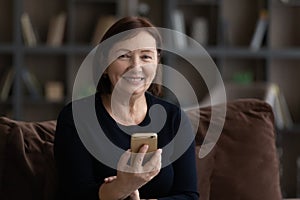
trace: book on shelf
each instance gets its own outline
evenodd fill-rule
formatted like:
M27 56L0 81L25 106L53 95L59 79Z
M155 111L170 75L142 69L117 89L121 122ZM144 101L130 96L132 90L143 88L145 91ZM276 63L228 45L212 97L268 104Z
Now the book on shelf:
M255 30L250 44L250 49L254 50L258 50L262 46L263 42L263 40L266 35L267 30L269 21L268 18L268 14L267 10L264 9L260 11L260 14L258 20L256 24Z
M47 36L47 42L46 40L47 45L52 46L58 46L62 45L65 33L66 23L67 15L66 17L66 12L62 12L57 15L53 16L50 20Z
M24 12L21 16L21 23L22 33L25 45L30 46L36 46L37 44L37 39L36 32L35 32L29 15L27 14L29 13Z
M21 79L31 99L36 100L37 100L41 99L42 95L42 89L39 82L34 74L30 72L27 68L22 68L21 73ZM10 67L10 69L6 72L4 76L2 76L1 83L1 87L0 100L2 101L6 101L12 93L12 91L14 86L14 82L16 77L16 72L14 67Z
M29 94L31 99L36 100L38 100L42 98L42 88L36 76L26 68L22 68L21 75L21 77L26 88Z
M112 24L116 22L117 18L115 16L111 15L104 15L99 17L97 22L96 25L91 42L94 45L98 45L101 40L104 34Z
M273 83L274 84L270 84L266 97L266 101L270 104L273 109L275 120L275 121L277 128L282 129L287 128L287 129L292 127L293 125L293 121L285 98L278 85Z
M195 17L192 22L191 35L193 39L194 39L202 45L207 45L208 43L208 22L206 18L202 17Z
M186 48L188 46L187 43L187 38L185 28L185 21L183 12L179 10L175 10L172 15L172 26L174 30L180 32L173 35L174 36L173 40L175 47L182 49Z
M0 88L1 93L0 94L0 100L2 101L6 101L8 98L10 94L12 87L14 79L15 73L14 69L13 67L9 67L9 68L5 70L1 77Z

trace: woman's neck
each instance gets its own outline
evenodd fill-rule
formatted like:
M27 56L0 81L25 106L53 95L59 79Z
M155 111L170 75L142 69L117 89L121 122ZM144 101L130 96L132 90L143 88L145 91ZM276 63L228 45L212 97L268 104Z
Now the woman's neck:
M114 120L120 124L128 126L131 125L136 125L142 122L144 119L146 115L147 111L147 104L145 95L133 96L128 99L124 98L112 97L113 96L109 94L107 95L102 95L102 101L105 108L110 115Z

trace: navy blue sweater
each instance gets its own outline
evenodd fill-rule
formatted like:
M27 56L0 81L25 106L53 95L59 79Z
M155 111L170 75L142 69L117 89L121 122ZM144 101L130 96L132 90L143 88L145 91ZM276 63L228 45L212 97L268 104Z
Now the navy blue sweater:
M162 106L166 112L166 119L160 119L165 117L158 109L152 113L148 111L144 120L137 126L122 126L114 121L103 106L100 95L91 96L74 102L82 108L82 111L74 113L77 115L84 115L85 108L92 106L95 111L96 121L101 127L102 131L112 144L124 150L130 149L130 133L139 132L140 128L146 127L148 132L158 132L158 147L163 149L162 156L162 168L158 175L149 182L139 189L140 197L142 199L158 198L163 199L198 199L197 186L197 180L195 164L195 152L193 140L194 134L187 118L178 107L146 93L146 97L148 108L157 105ZM106 146L107 142L103 143L94 138L90 141L97 141L94 145L100 148L93 152L93 145L88 142L82 142L80 134L96 133L96 138L99 131L88 123L92 121L86 117L82 117L86 128L83 132L75 125L74 121L78 122L78 120L74 120L72 108L73 103L67 105L61 112L58 118L54 146L54 154L58 170L60 194L61 199L75 199L94 200L98 199L98 191L100 186L103 182L104 178L116 175L116 166L119 156L114 155ZM111 156L111 160L117 157L117 161L112 164L106 163L101 159L101 155L105 157ZM163 127L158 127L155 123L164 122ZM176 134L182 134L179 139L173 140ZM165 150L166 145L169 145Z

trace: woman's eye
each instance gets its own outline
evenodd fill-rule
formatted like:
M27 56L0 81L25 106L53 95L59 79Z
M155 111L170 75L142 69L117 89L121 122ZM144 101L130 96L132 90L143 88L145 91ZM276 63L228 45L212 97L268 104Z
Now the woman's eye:
M130 55L126 54L122 54L124 55L121 55L117 58L123 59L130 58Z
M142 59L151 60L152 60L152 56L148 55L144 55L143 54Z

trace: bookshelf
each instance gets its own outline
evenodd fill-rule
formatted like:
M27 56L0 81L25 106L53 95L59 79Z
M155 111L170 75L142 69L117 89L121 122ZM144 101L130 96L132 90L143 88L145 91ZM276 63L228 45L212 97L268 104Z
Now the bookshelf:
M103 11L109 10L110 14L117 15L117 1L100 1L66 0L43 1L33 0L18 0L10 1L0 0L0 69L1 73L0 80L0 84L5 81L8 71L16 71L14 80L10 87L8 95L1 99L0 106L0 112L1 116L8 116L17 119L29 121L55 119L61 109L70 99L72 91L72 85L75 74L85 56L93 47L90 42L94 27L92 19L97 20L99 13L106 14ZM66 23L63 31L63 37L59 45L53 46L49 45L47 41L50 23L51 19L63 12L66 13ZM25 41L22 28L21 17L24 12L28 15L37 41L35 45L29 45ZM38 80L37 84L32 87L41 89L41 94L42 98L35 99L26 87L26 85L22 79L22 70L25 69ZM62 97L55 100L47 98L46 92L49 91L49 83L58 83L56 86L60 92Z
M73 83L78 69L85 57L96 44L92 44L92 39L95 33L96 24L100 17L112 16L116 18L130 14L136 15L139 3L143 5L141 12L151 18L157 24L162 26L162 11L156 11L163 8L162 4L147 0L140 1L136 0L58 0L49 1L29 0L16 0L10 1L0 0L0 83L6 81L8 71L15 71L15 77L13 82L10 87L9 92L0 102L0 114L6 116L16 119L29 121L36 120L44 120L55 119L63 106L71 100ZM42 98L33 98L22 78L22 70L25 69L37 80L31 89L39 89ZM49 83L56 83L56 87L62 86L53 90L62 92L62 97L55 100L47 98L49 89ZM54 45L49 43L49 35L54 35L49 33L50 27L58 29L61 32L59 42L56 41ZM59 21L58 17L65 12L65 18L60 20L61 25L50 25L53 20ZM25 12L27 18L25 23L20 20ZM145 6L152 9L145 11ZM28 17L31 24L28 26ZM34 37L34 42L30 42ZM23 34L27 31L27 35Z
M240 1L234 0L175 0L172 9L180 10L184 15L186 30L186 34L192 37L193 21L198 18L203 18L207 20L208 41L203 45L214 60L221 73L225 83L248 84L259 82L276 83L280 88L285 97L294 122L296 125L300 123L300 112L299 107L300 97L300 93L295 90L296 85L300 85L297 76L300 71L299 60L300 50L299 46L300 42L299 34L300 32L298 20L291 20L300 18L299 12L300 6L293 1L289 4L279 0L258 0L250 1L244 0ZM263 9L267 10L268 24L263 36L263 40L258 49L251 49L250 45ZM194 57L196 60L198 56L192 48L188 48L181 51L188 57ZM206 94L198 95L199 99L203 98Z
M256 0L252 1L242 0L165 0L161 1L145 0L58 0L43 2L36 0L18 0L10 1L0 0L0 71L9 68L14 68L17 72L16 76L20 77L20 69L25 67L39 79L45 96L45 86L48 81L62 82L64 99L59 102L52 102L44 98L38 102L32 103L20 80L15 81L12 95L0 105L0 113L10 115L17 119L23 119L27 120L55 118L59 109L70 100L75 74L86 55L93 47L92 40L97 22L101 16L113 16L117 18L129 14L139 14L149 18L158 26L172 29L172 12L178 10L183 13L186 34L192 37L200 37L205 48L214 60L220 71L225 82L249 83L260 82L273 82L278 84L286 98L293 119L296 124L300 124L300 109L299 111L300 94L294 91L295 85L299 84L297 76L300 71L299 67L300 61L300 44L298 20L290 20L299 18L300 5L293 2L289 4L279 0ZM49 24L52 18L63 12L66 14L66 22L61 44L53 47L47 43ZM254 51L249 48L262 9L268 9L268 27L260 48ZM25 11L31 19L33 28L37 38L37 45L29 46L24 43L20 18ZM192 77L192 84L196 89L200 100L205 96L207 91L202 81L198 82L199 77ZM27 111L23 108L35 106L31 104L44 105L45 113L53 113L46 118L39 114L35 115L33 111ZM196 51L191 48L182 49L183 54L195 60L199 59ZM187 64L183 59L170 56L166 61L171 61L179 66ZM205 28L204 35L197 36L197 26ZM192 69L186 76L193 76Z

